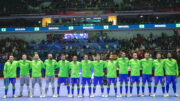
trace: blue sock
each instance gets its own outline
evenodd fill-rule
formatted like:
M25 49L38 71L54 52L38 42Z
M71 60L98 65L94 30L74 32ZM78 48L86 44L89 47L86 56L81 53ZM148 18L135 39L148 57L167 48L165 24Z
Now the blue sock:
M89 94L91 94L91 86L87 87L89 88Z
M126 93L127 95L128 92L128 85L127 83L125 87Z
M151 85L148 85L149 93L151 93Z
M72 95L74 95L74 87L73 85L71 89Z
M169 90L169 84L167 82L166 87L166 91L168 94Z
M60 87L59 85L57 88L57 93L59 96Z
M82 86L82 94L84 94L85 86Z
M142 88L142 93L144 93L144 91L145 85L143 83Z
M79 96L80 89L79 85L77 88L77 92Z
M114 89L116 95L117 93L117 86L115 84Z
M104 93L104 86L101 86L101 93Z
M140 88L138 84L137 89L137 94L139 94Z
M93 92L94 94L96 90L96 86L94 86L93 88Z
M162 85L162 89L163 95L165 92L165 87L166 86Z
M70 86L68 84L67 87L68 94L70 94Z
M15 86L13 86L13 96L15 93Z
M130 92L132 95L133 86L134 85L130 85Z
M7 95L8 89L8 87L5 87L5 95Z
M157 85L154 85L154 93L156 93L157 87Z
M107 89L107 94L109 95L110 90L110 86L108 86Z
M176 93L176 84L174 82L173 85L172 85L174 93Z
M122 91L123 87L122 89L122 84L120 84L120 94L122 94Z

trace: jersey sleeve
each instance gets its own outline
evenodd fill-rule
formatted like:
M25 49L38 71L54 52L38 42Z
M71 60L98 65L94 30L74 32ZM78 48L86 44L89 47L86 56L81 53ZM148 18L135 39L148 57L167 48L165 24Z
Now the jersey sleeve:
M179 74L179 70L177 61L175 60L176 72L177 77Z
M3 72L4 78L6 78L7 72L7 63L5 63Z

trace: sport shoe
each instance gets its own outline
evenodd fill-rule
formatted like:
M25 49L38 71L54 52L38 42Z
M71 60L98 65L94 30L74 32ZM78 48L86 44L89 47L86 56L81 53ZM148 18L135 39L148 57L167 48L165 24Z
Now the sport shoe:
M174 96L175 97L179 97L179 95L175 93Z
M31 97L30 93L28 93L28 97Z
M83 97L79 95L76 97L81 98Z
M54 94L51 96L54 98L57 96Z
M163 94L163 97L167 97L166 94Z
M5 95L4 94L3 99L6 99L7 97L7 95Z
M156 94L153 94L152 97L156 97Z
M18 96L14 95L11 97L15 98Z
M129 97L127 93L126 96L127 97Z
M35 96L32 94L31 97L32 98Z
M105 97L103 93L101 96L104 97Z
M122 94L120 94L119 97L122 97Z
M141 97L141 95L139 94L137 94L137 97Z
M23 97L23 95L21 94L19 94L18 97Z
M44 97L42 96L44 95L40 94L40 98Z
M132 97L132 94L128 95L131 97Z
M141 96L144 97L146 95L142 94Z
M104 96L107 98L110 96L108 95Z

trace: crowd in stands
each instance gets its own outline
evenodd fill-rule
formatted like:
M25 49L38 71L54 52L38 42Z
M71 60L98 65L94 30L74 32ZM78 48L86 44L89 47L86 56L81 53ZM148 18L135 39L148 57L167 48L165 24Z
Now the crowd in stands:
M55 59L59 60L60 58L61 53L67 54L66 55L67 59L71 61L73 55L77 55L79 57L78 60L81 60L83 56L85 53L89 55L91 61L92 60L93 60L96 53L100 54L102 59L104 60L108 59L109 54L114 54L114 58L119 57L120 50L121 51L122 50L126 51L128 57L131 58L133 52L137 52L140 59L144 57L144 52L148 50L151 54L151 58L155 58L156 51L157 52L161 52L164 58L166 57L166 53L168 52L172 52L175 59L177 59L179 63L180 61L180 36L177 31L174 31L174 35L172 36L167 36L166 33L162 33L161 37L156 37L151 34L147 37L144 36L139 34L138 33L136 37L129 39L117 40L119 39L110 39L108 38L106 33L100 34L100 33L88 38L89 39L63 39L63 35L55 34L51 34L47 36L47 40L38 41L35 41L28 43L26 41L18 39L1 39L0 42L0 62L5 62L10 54L13 54L16 59L20 59L21 58L21 54L24 53L28 54L28 59L32 59L34 52L38 52L40 54L40 58L44 61L47 57L47 55L48 51L44 51L47 49L47 50L56 50L51 52L53 53ZM89 46L90 42L98 45L103 43L106 44L104 48L102 47L95 48ZM56 44L60 45L61 49L59 52L55 47L55 43ZM108 47L108 43L113 43L114 45L111 49L109 45ZM36 44L41 46L31 46L31 44ZM49 49L48 49L48 45L49 45L53 46ZM82 43L86 44L82 46L79 45ZM76 44L78 45L73 46L71 45ZM104 51L99 51L99 50L103 50Z

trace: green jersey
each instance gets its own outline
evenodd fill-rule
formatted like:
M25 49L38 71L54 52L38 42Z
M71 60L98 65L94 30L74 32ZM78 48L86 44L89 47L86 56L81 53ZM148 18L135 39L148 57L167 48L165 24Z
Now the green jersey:
M45 74L47 76L55 76L55 70L57 66L57 64L56 60L52 59L53 60L47 59L46 59L44 63L44 67L46 71Z
M163 64L163 60L161 59L157 59L153 61L154 73L155 76L164 76Z
M117 70L116 72L117 68L117 62L113 60L110 60L106 62L105 66L107 69L107 78L117 78Z
M9 61L5 63L4 67L4 71L3 72L4 78L16 78L17 74L16 73L18 65L18 62L17 61L9 62Z
M20 60L18 61L18 65L20 68L20 76L29 76L30 65L30 61L28 60Z
M146 59L145 57L144 59L142 59L141 58L140 63L142 70L142 74L148 74L152 75L153 61L151 58Z
M80 67L80 62L76 61L72 61L70 64L71 74L71 78L79 78L80 77L79 73Z
M80 67L82 70L82 77L87 78L91 78L92 75L91 70L92 65L91 61L87 60L82 60L80 63Z
M119 69L120 67L119 71L119 74L128 74L129 60L126 56L125 58L121 58L117 59L117 64Z
M165 71L166 75L177 75L178 77L179 74L177 61L174 59L164 59L163 64L164 69L165 67Z
M44 67L42 66L44 66L42 61L40 60L32 60L30 66L32 69L32 77L42 77L41 69Z
M70 63L69 61L65 60L61 60L58 62L58 66L60 69L59 70L58 77L69 77Z
M131 70L131 76L140 76L140 60L136 59L131 59L129 63Z
M104 75L104 71L103 73L105 66L105 62L101 60L97 61L93 61L92 63L94 72L94 76L98 77L102 77Z

